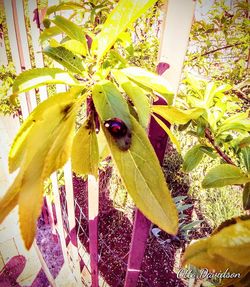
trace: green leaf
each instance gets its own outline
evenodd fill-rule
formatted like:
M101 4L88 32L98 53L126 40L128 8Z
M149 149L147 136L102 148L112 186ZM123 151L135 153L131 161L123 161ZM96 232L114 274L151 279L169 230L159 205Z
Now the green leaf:
M60 28L62 32L63 32L72 39L76 40L83 44L85 48L86 52L88 48L87 45L85 34L82 28L76 24L69 20L61 16L58 16L58 15L52 20L51 20L56 26Z
M177 139L171 131L160 119L153 115L153 116L156 121L167 134L169 137L172 143L175 145L178 152L181 153L180 143L179 143Z
M150 114L150 107L149 100L144 91L139 87L132 82L122 73L118 70L112 70L112 73L116 80L132 101L136 109L139 119L139 121L144 128L148 126Z
M85 8L80 4L72 2L68 2L66 3L62 3L58 5L54 5L49 7L48 8L46 12L46 15L49 15L56 12L66 10L85 10Z
M207 155L214 159L218 157L216 153L214 153L214 149L210 147L206 146L200 146L200 150Z
M243 157L244 164L248 172L250 172L250 147L245 147L241 149L242 159Z
M176 234L178 224L177 211L166 184L159 162L151 145L144 130L135 119L131 116L132 128L132 143L130 148L126 152L119 150L110 134L104 129L103 129L114 161L126 188L137 206L145 216L162 229L171 234Z
M98 171L99 154L98 147L97 139L93 120L89 117L85 122L80 128L74 138L71 157L72 157L72 168L76 173L84 175L91 174L97 177Z
M114 84L109 81L102 81L94 86L93 90L93 94L92 96L95 107L103 125L105 121L110 120L116 118L123 121L127 128L127 132L123 137L115 139L118 147L122 150L127 150L131 143L131 125L130 114L128 106L125 100L122 96L118 89Z
M243 184L249 182L250 180L241 170L241 169L235 166L228 164L221 164L209 170L209 171L206 175L202 183L202 187L205 188L222 187L227 185L238 184Z
M157 0L120 0L116 7L112 11L108 17L102 28L101 32L95 37L92 44L91 51L97 55L97 61L99 61L113 45L121 33L127 29L131 23L132 23L138 18L145 13L145 11L151 7Z
M125 100L122 96L118 89L114 84L109 81L105 80L98 83L94 86L93 91L93 101L98 114L100 117L103 124L107 120L114 118L118 118L122 120L130 130L131 128L131 123L128 106Z
M224 124L221 125L217 132L217 135L219 135L224 132L227 131L231 130L240 131L248 131L246 132L250 131L250 122L246 121L245 122L241 121L242 122L235 122Z
M185 154L184 158L183 167L184 171L189 172L193 170L194 168L198 166L198 165L201 161L204 155L204 154L201 150L201 145L199 144L195 146L194 146Z
M152 105L152 111L157 114L158 114L172 124L182 124L182 125L187 123L191 120L194 120L198 118L203 114L205 110L202 108L197 108L186 110L182 110L175 107L169 106L154 105L153 107Z
M59 27L52 26L54 27L50 27L45 29L44 30L40 35L40 39L41 43L42 43L47 40L54 36L55 36L62 33L61 29L57 28Z
M250 208L250 184L249 182L245 184L243 192L243 206L244 210L249 210Z
M49 46L44 49L44 53L48 56L56 61L62 65L70 71L76 73L80 74L84 71L84 67L83 67L81 58L80 58L74 54L70 51L63 47L51 47Z
M40 86L51 84L64 84L72 86L77 86L81 84L72 76L68 73L61 69L57 68L36 68L34 69L28 70L23 72L17 76L13 84L13 92L15 95L24 92L26 92L32 89L37 88Z
M157 92L163 96L167 100L169 105L171 105L173 101L174 92L169 82L164 78L146 70L138 67L129 67L121 70L127 77L133 81L153 90Z

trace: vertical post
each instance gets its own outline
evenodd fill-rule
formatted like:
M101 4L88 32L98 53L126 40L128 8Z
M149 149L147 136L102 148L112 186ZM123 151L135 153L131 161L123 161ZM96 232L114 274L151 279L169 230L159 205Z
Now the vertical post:
M88 177L88 203L89 237L89 243L90 261L91 271L92 287L98 287L98 227L99 193L99 186L98 182L94 176L90 175Z
M187 45L191 26L193 18L194 6L195 2L192 0L181 1L183 0L169 0L168 5L164 7L164 18L160 43L159 62L165 62L171 66L163 75L171 83L175 93L177 92ZM140 271L141 265L146 247L147 239L150 229L150 221L137 209L135 214L135 218L134 222L127 269L124 287L136 287ZM162 163L168 138L163 130L162 130L152 117L151 119L149 129L149 138L158 158L160 163ZM154 104L160 105L167 104L164 100L161 99Z

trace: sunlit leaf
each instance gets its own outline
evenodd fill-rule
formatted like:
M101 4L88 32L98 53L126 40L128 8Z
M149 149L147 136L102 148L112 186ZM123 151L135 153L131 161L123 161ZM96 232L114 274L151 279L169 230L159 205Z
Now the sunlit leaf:
M175 136L167 126L167 125L163 123L160 119L153 115L153 116L156 121L167 134L169 137L172 143L175 145L178 152L181 153L181 151L180 144Z
M62 65L70 71L76 73L80 74L83 73L84 69L81 58L77 56L73 53L65 48L60 46L61 47L51 47L49 46L44 49L44 53L48 56L56 61Z
M169 82L163 77L138 67L130 67L120 70L131 80L155 91L162 95L168 102L168 104L172 104L174 93L172 88Z
M110 134L104 128L104 132L114 161L126 188L137 206L142 212L148 218L162 229L171 234L176 234L178 224L177 211L169 192L158 160L152 147L144 130L135 119L131 116L132 126L132 143L130 148L126 151L121 151L116 145Z
M53 172L64 165L69 157L71 146L73 140L74 122L81 101L75 98L81 90L73 89L68 92L61 93L51 97L43 102L33 111L24 124L14 142L10 152L10 167L14 169L20 166L19 172L16 178L4 196L0 201L1 222L16 204L19 203L19 217L21 232L27 249L29 249L33 241L35 234L37 217L39 216L42 203L43 189L43 181Z
M114 76L116 80L132 101L136 109L139 119L139 121L145 129L148 125L150 113L150 107L149 100L144 91L139 87L132 82L122 73L118 70L113 70L112 73Z
M62 32L63 32L72 39L76 40L83 44L86 51L87 51L87 44L85 34L83 30L80 26L65 18L57 15L53 20L51 20L56 26L60 28Z
M17 94L28 91L32 89L37 88L44 85L51 84L64 84L74 86L80 85L80 84L73 76L61 69L57 68L36 68L34 69L25 71L18 75L13 84L13 94Z
M94 124L90 117L85 122L80 128L74 138L72 149L71 157L72 163L72 168L76 173L84 175L90 174L96 176L97 176L98 170L99 155L98 148L97 138L96 136Z
M165 106L155 105L153 106L152 107L152 111L157 114L158 114L172 124L185 124L189 122L190 120L194 120L198 118L203 114L205 110L201 108L197 108L186 110L179 109L171 106Z
M87 52L87 50L85 46L85 45L80 42L76 40L70 40L65 42L60 46L64 47L70 51L77 54L84 56L86 56Z
M241 170L241 169L235 166L228 164L221 164L209 170L209 171L206 175L202 183L203 188L222 187L227 185L236 184L243 184L249 182L250 180Z
M94 38L91 49L97 56L99 61L112 46L122 32L126 30L126 28L138 18L149 8L157 1L155 0L121 0L113 10L110 14L105 23L103 24L101 32Z
M185 154L184 158L183 167L184 171L189 172L196 168L201 161L204 155L204 154L200 148L201 148L201 145L199 144L194 146Z

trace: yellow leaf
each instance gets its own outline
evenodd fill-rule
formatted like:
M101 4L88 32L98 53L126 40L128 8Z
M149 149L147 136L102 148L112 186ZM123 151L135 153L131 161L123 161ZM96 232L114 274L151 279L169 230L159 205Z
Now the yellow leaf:
M30 163L26 170L22 180L22 184L18 199L19 211L19 220L20 228L23 240L27 249L30 249L34 239L36 231L36 222L41 210L43 195L43 182L41 178L41 174L43 155L39 159L39 153Z
M74 138L72 148L72 155L71 153L72 161L72 168L76 173L85 175L86 174L91 174L97 177L98 169L99 156L97 139L95 131L94 124L91 118L88 118L85 122L80 128Z
M228 286L234 284L238 282L247 274L249 267L239 265L232 262L218 255L212 255L208 253L211 238L204 238L206 239L201 239L192 244L188 246L183 256L183 265L187 265L190 264L195 266L199 268L205 268L212 272L217 272L221 273L226 272L238 274L239 273L241 278L223 279L220 286Z
M172 124L186 124L188 121L193 120L198 118L203 114L205 110L202 108L195 108L187 110L178 109L178 108L170 106L167 106L155 105L153 106L152 107L152 111L157 114L158 114Z
M18 202L18 197L22 182L22 174L19 172L18 176L15 179L13 183L2 198L0 198L0 225L5 218L11 211L13 209L14 209Z
M150 219L153 223L158 225L162 229L171 234L177 234L178 220L177 211L170 194L158 160L152 147L144 130L136 120L131 116L132 130L132 143L129 149L125 151L120 150L116 145L111 135L103 128L112 156L122 179L126 188L137 206L146 217Z
M19 206L19 217L21 232L27 249L29 249L34 239L36 228L36 221L40 213L43 194L43 181L53 172L64 165L70 155L73 138L74 123L77 110L83 98L76 100L75 97L79 90L72 89L68 92L55 95L40 104L33 112L23 126L17 136L13 144L10 154L10 160L12 168L20 166L19 173L4 197L0 201L1 220L3 220L18 202Z
M233 224L224 228L217 233L211 236L209 247L209 254L213 255L214 254L220 255L222 257L237 264L246 266L250 266L250 220L242 220L238 219L240 220L235 224Z
M153 116L156 121L167 134L169 137L171 141L176 147L178 152L181 153L181 150L180 145L177 139L171 131L160 119L153 115Z

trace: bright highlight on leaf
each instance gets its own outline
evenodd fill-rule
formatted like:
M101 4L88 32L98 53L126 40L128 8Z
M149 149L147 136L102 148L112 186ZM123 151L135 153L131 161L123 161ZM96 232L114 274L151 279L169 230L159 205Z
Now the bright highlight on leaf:
M19 218L21 231L27 250L31 247L35 234L37 217L39 216L42 202L43 192L43 181L52 173L65 164L70 155L73 138L75 118L80 102L76 100L74 92L70 91L65 93L61 93L51 97L39 105L30 115L24 123L16 137L11 148L9 156L9 167L11 172L20 166L19 173L3 198L0 199L0 222L2 222L9 212L18 204L19 206Z
M61 69L57 68L38 68L34 69L25 71L18 75L13 84L13 94L16 95L23 92L26 92L32 89L37 88L44 85L51 84L64 84L72 86L77 86L81 84L73 77L73 76Z
M128 28L130 24L134 22L138 18L157 1L155 0L120 0L116 7L114 8L104 24L100 33L94 38L91 49L92 52L97 55L97 59L98 61L103 57L116 41L120 34Z
M113 139L104 127L103 129L111 152L112 157L115 163L126 188L137 206L145 216L162 229L171 234L177 234L178 220L177 211L170 194L158 160L152 147L144 130L136 120L131 116L132 128L132 143L130 148L125 152L120 150L116 145Z
M173 101L174 93L172 88L169 82L163 77L138 67L130 67L120 70L131 80L141 85L159 93L160 94L167 100L169 105L171 105Z
M197 119L203 114L205 110L201 108L196 108L187 110L183 110L175 107L169 106L154 105L153 107L152 105L152 111L157 114L161 116L165 119L172 124L185 124L191 120L193 120Z

